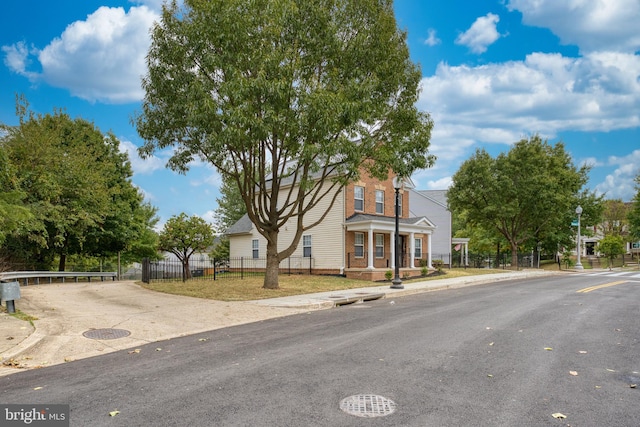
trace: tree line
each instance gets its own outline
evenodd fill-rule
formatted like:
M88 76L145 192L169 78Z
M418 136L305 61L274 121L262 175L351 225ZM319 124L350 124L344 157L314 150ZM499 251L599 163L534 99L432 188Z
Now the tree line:
M119 140L111 133L104 134L92 123L81 118L72 118L61 109L47 114L37 114L30 110L26 98L19 96L16 103L16 113L20 123L16 126L0 125L0 259L5 265L36 270L65 270L68 258L73 258L75 262L106 262L120 256L124 264L150 256L157 257L157 235L153 229L158 220L155 207L144 201L142 194L131 181L132 171L127 154L119 151Z
M585 189L588 179L589 165L575 166L563 143L550 144L537 135L517 141L509 151L492 158L485 149L478 149L459 169L452 178L452 185L448 192L448 203L454 217L454 231L458 237L470 237L470 249L483 253L507 251L511 253L511 265L517 265L517 253L524 251L542 251L549 254L568 253L576 249L576 236L577 206L582 208L580 218L583 236L593 235L595 231L604 236L595 249L609 259L624 253L624 243L640 240L640 175L636 176L637 192L633 203L625 203L620 200L606 200L604 196Z

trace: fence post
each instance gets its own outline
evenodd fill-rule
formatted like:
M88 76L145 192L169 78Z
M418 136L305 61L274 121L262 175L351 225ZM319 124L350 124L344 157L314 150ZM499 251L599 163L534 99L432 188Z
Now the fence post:
M216 278L216 259L214 256L213 261L213 279L215 282Z
M312 272L312 258L310 255L309 260L309 273L311 276Z
M291 258L289 255L288 260L288 274L290 277L291 273Z
M240 258L241 264L240 269L241 275L241 279L243 279L243 261L244 257L242 257Z

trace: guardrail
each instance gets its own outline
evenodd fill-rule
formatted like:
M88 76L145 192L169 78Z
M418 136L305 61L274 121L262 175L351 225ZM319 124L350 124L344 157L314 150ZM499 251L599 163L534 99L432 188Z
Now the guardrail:
M117 276L117 272L72 272L50 271L18 271L16 272L4 272L0 273L0 281L9 281L14 280L18 281L22 280L24 285L28 285L30 278L34 280L35 284L39 284L41 279L48 279L48 283L52 283L52 279L61 279L64 284L66 278L73 278L76 283L79 278L86 278L90 283L92 278L100 278L102 282L107 278L111 278L115 281Z

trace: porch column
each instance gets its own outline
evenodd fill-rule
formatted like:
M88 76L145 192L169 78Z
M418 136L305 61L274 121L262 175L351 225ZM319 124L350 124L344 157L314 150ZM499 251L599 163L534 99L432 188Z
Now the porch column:
M465 266L468 266L469 263L468 258L468 242L466 242L464 243L465 259Z
M368 269L374 269L374 242L373 229L369 227L368 236Z
M395 269L395 258L396 260L395 254L396 248L395 237L395 233L391 231L390 236L390 241L391 251L390 249L391 255L391 263L390 268L393 272Z
M427 245L428 255L427 264L428 268L432 269L433 268L432 263L432 234L427 234Z
M415 234L414 232L410 232L409 236L410 240L410 246L409 244L410 250L410 262L409 267L414 269L415 265Z

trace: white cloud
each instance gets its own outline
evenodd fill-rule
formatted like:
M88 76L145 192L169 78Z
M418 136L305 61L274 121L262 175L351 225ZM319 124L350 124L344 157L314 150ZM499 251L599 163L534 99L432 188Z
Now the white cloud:
M432 28L428 29L428 38L423 43L429 46L433 46L437 45L441 43L441 41L436 35L436 30Z
M616 166L616 168L611 174L607 175L604 181L596 185L595 189L598 194L606 194L606 199L621 199L624 201L630 201L635 194L635 183L634 179L640 172L640 150L636 150L626 156L622 157L612 156L608 158L607 164Z
M138 146L127 140L120 140L119 147L120 151L127 154L132 167L134 174L148 175L158 170L161 170L165 168L166 161L170 155L170 152L166 151L160 152L160 156L152 156L146 159L142 159L138 154Z
M438 130L456 139L506 143L513 142L523 136L544 132L548 138L563 130L586 131L607 131L640 126L640 82L637 78L640 73L640 56L620 53L594 53L581 58L567 58L557 54L535 53L527 56L526 61L516 61L472 67L464 65L452 66L442 63L438 66L435 75L423 79L419 108L432 114ZM438 135L434 131L434 142Z
M28 50L23 43L3 47L5 62L13 71L26 76L33 82L41 81L53 86L69 90L72 95L92 102L123 103L139 101L143 95L140 81L146 70L145 58L150 42L149 30L153 22L160 16L146 6L131 7L128 13L122 8L101 7L83 21L77 21L69 25L61 35L53 40L41 51ZM27 66L30 60L29 55L36 55L41 67L41 72L28 71Z
M563 43L577 45L583 53L603 50L635 53L640 47L640 31L638 31L638 18L640 14L640 2L636 0L575 0L569 1L547 0L508 0L507 7L510 11L517 10L523 14L523 24L540 27L547 28L557 35Z
M486 51L488 46L492 44L502 36L498 32L496 26L499 21L499 16L491 13L486 14L488 15L476 19L476 20L468 30L457 37L455 43L467 46L473 53L480 54Z

